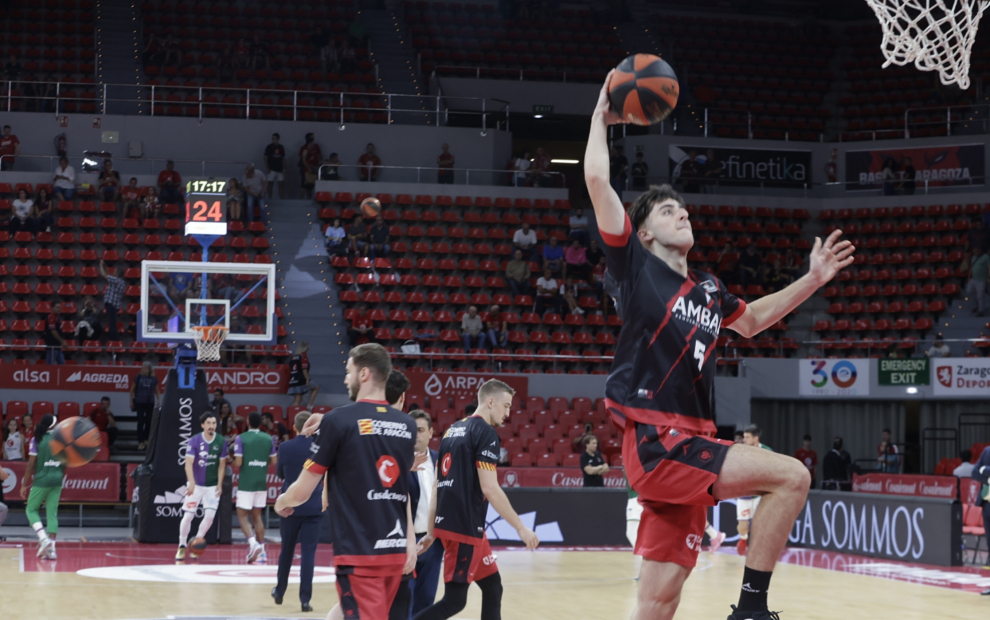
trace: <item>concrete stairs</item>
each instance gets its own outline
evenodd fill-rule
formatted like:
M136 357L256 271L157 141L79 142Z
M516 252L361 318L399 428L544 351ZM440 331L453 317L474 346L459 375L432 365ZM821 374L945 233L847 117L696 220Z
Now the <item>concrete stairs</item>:
M436 106L422 96L430 94L420 74L417 60L411 44L411 34L401 18L400 10L362 10L361 15L371 36L371 59L377 64L378 86L383 92L393 95L390 102L392 109L407 110L403 112L393 112L392 121L408 124L422 122L425 126L431 117L424 113Z
M140 5L129 0L99 0L96 6L98 23L97 34L97 81L111 86L107 86L107 114L136 114L140 111L144 97L139 88L142 73L141 56L142 49L140 37Z

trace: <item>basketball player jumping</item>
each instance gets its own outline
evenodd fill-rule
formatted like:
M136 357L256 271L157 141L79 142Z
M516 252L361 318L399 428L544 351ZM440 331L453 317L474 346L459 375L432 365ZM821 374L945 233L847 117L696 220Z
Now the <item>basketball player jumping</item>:
M217 414L212 411L208 411L199 418L203 431L189 440L185 461L185 471L187 479L186 496L183 505L184 514L180 523L179 545L175 558L179 562L185 559L187 542L196 511L202 503L204 510L204 514L195 538L205 538L214 520L219 505L228 454L227 445L223 437L216 432L218 424Z
M683 585L697 561L707 508L720 500L761 494L763 506L753 523L741 594L729 620L771 620L766 599L773 568L805 499L810 484L808 470L794 458L714 439L714 351L721 326L728 326L745 337L753 337L796 308L853 261L853 246L835 231L823 242L817 238L811 253L808 273L786 288L748 304L727 292L724 285L710 274L689 269L686 258L694 240L684 200L668 186L654 187L639 197L627 211L609 182L608 125L624 122L609 107L607 90L610 72L593 114L585 159L585 178L605 247L609 270L618 284L623 327L606 387L606 405L615 424L624 431L623 457L628 478L644 506L635 552L643 557L634 620L665 620L674 617Z

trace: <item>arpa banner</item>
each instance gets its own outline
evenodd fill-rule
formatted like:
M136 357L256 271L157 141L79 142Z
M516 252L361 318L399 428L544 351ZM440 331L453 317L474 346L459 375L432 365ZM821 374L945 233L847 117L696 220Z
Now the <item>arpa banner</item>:
M869 360L841 360L829 359L823 360L808 359L800 361L799 372L799 394L803 396L832 396L847 397L864 396L869 394L870 376L870 369Z
M10 388L79 391L114 392L129 392L132 381L141 369L115 366L77 366L73 365L53 366L36 365L28 366L1 365L0 370L0 389ZM289 375L287 365L279 365L274 368L204 368L210 391L218 387L231 394L256 393L283 394L287 391ZM163 366L154 370L163 390L164 382L170 367Z
M925 183L932 186L984 185L985 163L985 146L981 144L965 144L903 149L876 149L857 151L847 151L845 155L847 191L876 190L882 186L885 162L892 159L895 165L894 174L899 185L904 180L904 170L909 164L916 169L915 182L918 188L923 188Z
M954 499L958 498L959 479L953 476L916 475L873 473L861 475L854 475L852 487L854 492L923 497L931 497L947 499Z
M407 403L414 402L416 398L426 396L430 398L431 406L439 402L446 403L452 398L464 396L476 399L478 389L482 384L491 379L496 378L508 384L515 392L515 396L517 400L525 401L528 396L528 376L514 374L500 375L477 373L454 373L413 370L406 373L411 386L407 392Z
M88 502L120 502L120 481L121 465L117 463L90 463L84 466L66 469L61 495L61 501ZM9 475L3 483L4 496L9 500L20 498L21 486L27 463L26 461L2 461L0 465Z
M578 488L583 487L583 474L579 468L527 467L497 468L500 486L505 487ZM604 476L604 483L607 488L618 488L625 489L627 485L621 468L612 468Z
M976 396L985 397L990 396L990 358L932 358L933 393L937 396Z

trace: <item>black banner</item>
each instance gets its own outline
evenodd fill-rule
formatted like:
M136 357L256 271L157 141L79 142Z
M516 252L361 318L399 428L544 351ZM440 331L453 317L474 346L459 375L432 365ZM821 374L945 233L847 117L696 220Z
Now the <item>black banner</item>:
M669 149L669 170L671 181L683 187L685 192L695 193L706 185L753 187L802 187L811 183L812 151L796 150L775 150L676 145L670 144ZM682 174L684 162L689 161L692 151L695 155L697 174ZM709 161L709 151L714 157L715 165Z
M985 146L981 144L970 144L901 149L878 149L858 151L847 151L845 155L846 189L850 191L875 190L882 188L885 162L893 160L894 189L911 193L910 185L905 185L904 171L909 164L915 168L915 189L922 190L927 182L928 186L953 186L984 185L985 163Z

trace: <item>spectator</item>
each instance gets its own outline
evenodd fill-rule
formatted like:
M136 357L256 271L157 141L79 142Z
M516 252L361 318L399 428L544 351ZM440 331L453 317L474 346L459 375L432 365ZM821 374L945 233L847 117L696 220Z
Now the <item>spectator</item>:
M332 224L327 226L325 231L326 243L326 248L329 255L343 256L347 254L348 250L347 235L342 225L340 218L335 218Z
M275 446L290 439L289 432L285 425L280 421L276 422L273 416L270 412L262 413L262 424L261 429L276 439Z
M374 333L374 328L373 321L367 311L367 305L362 303L358 307L357 315L351 319L351 326L347 331L350 345L352 348L360 344L377 342Z
M365 223L364 218L360 215L356 215L353 223L348 230L348 237L353 253L357 256L366 256L369 237L368 228Z
M542 147L538 147L534 165L537 177L536 184L540 187L553 187L553 180L550 172L551 158Z
M486 335L483 330L483 322L478 313L477 307L473 305L469 307L468 311L462 318L462 322L461 326L463 335L465 353L470 353L472 343L476 341L477 347L481 349L485 348L486 339Z
M901 176L902 180L901 186L903 190L903 195L914 195L916 190L916 170L910 157L905 157L903 161L904 167L903 172Z
M250 48L250 63L252 68L256 70L264 69L266 71L271 69L271 52L267 44L263 43L258 34L254 34Z
M537 260L538 254L537 249L538 239L535 231L531 230L528 222L523 222L520 229L515 232L512 239L512 244L515 249L523 252L524 256L532 256L533 260Z
M338 154L335 152L330 154L327 159L321 167L320 174L320 180L341 180L339 172L339 167L341 164Z
M159 173L157 185L159 198L163 204L179 204L183 202L182 182L181 175L174 168L174 162L170 159L166 164L166 168Z
M587 279L589 271L586 250L577 239L574 239L570 247L565 252L565 259L566 267L564 273L569 273L571 278Z
M384 222L382 214L380 212L376 217L374 225L370 227L369 234L370 244L370 258L373 260L378 257L385 257L390 251L390 237L389 228Z
M607 269L607 262L605 256L601 256L598 262L592 269L591 283L595 290L598 296L602 296L604 292L605 282L605 276Z
M94 423L101 433L107 433L109 446L113 446L118 434L118 429L116 426L115 418L110 409L110 398L106 396L101 398L98 408L91 410L88 417Z
M681 162L679 176L685 193L699 193L700 189L701 166L697 159L697 151L691 150L688 155L688 159Z
M598 245L597 240L591 239L588 244L586 255L587 261L589 265L597 265L601 258L605 256L604 252Z
M891 196L896 194L897 166L893 158L888 157L883 164L881 176L882 176L882 180L883 196Z
M508 262L505 273L506 277L514 296L525 295L529 294L531 272L528 263L523 258L523 251L519 249L515 249L513 260Z
M366 147L366 152L359 157L358 162L360 178L361 181L377 181L380 174L382 162L375 152L375 147L373 143L368 143Z
M849 453L843 449L843 438L835 437L833 441L833 449L823 458L823 489L842 490L849 490L850 475L852 470L852 462Z
M142 55L143 65L157 65L161 64L162 58L161 47L155 35L154 34L150 34Z
M761 256L756 253L756 244L751 242L745 249L739 260L740 279L740 284L744 287L751 285L763 285L763 261Z
M12 214L9 220L9 229L12 236L21 231L27 231L34 235L37 231L37 220L33 217L34 209L34 201L28 196L28 192L21 188L18 192L18 197L12 202Z
M220 407L217 415L219 419L217 433L221 435L229 446L234 443L239 432L238 423L244 419L234 414L232 406L228 403L224 403Z
M454 174L453 170L455 163L454 155L450 153L448 144L444 143L442 146L442 153L437 157L438 179L438 184L454 184Z
M220 388L215 388L212 399L209 404L210 409L219 415L222 407L225 404L230 406L230 403L224 398L224 391Z
M725 171L723 163L716 157L713 149L708 149L706 153L706 160L702 170L705 178L705 182L708 193L715 193L720 180L724 177Z
M554 278L551 270L548 268L544 270L544 275L537 280L536 289L537 293L535 298L534 311L542 317L548 308L552 308L559 313L560 303L559 294L560 286Z
M158 381L154 374L151 362L145 361L142 365L141 369L132 382L130 392L130 408L137 416L137 426L138 450L145 450L150 436L150 424L154 409L161 394Z
M266 194L266 181L264 176L256 172L254 164L249 164L246 169L241 184L246 202L247 211L246 214L246 220L255 221L255 208L263 209L264 205L264 198Z
M20 431L18 424L18 419L12 417L7 420L7 423L3 430L3 444L2 459L8 461L15 461L24 460L25 450L25 443L23 434Z
M53 177L53 187L55 195L58 200L72 200L75 193L75 171L73 167L69 165L68 158L62 155L59 159L59 166L55 171Z
M113 169L113 164L111 159L105 159L103 169L99 175L99 194L104 202L116 202L119 198L119 188L121 181L119 173Z
M174 65L178 66L180 64L181 54L178 42L172 34L168 34L162 44L162 48L164 55L164 65Z
M100 275L107 280L107 286L104 292L104 305L107 316L108 332L111 338L118 340L120 336L118 331L116 318L121 308L122 298L125 288L125 283L123 279L118 276L119 270L119 266L115 265L113 268L108 270L105 261L101 260L99 265Z
M584 310L578 306L578 288L571 277L567 277L564 284L560 289L561 297L568 307L569 313L581 315L585 314Z
M361 12L356 12L353 20L348 27L348 35L350 44L356 47L365 47L369 37L366 25L361 20Z
M891 432L889 428L885 428L882 432L880 445L878 447L878 457L883 471L889 471L883 468L884 463L893 469L892 473L897 473L900 463L900 457L898 448L891 439Z
M783 267L781 260L775 257L771 267L767 270L765 279L769 293L775 292L781 290L787 286L792 282L792 278Z
M148 187L139 207L141 217L145 219L159 219L161 207L159 200L157 190L153 187Z
M583 440L585 451L581 454L580 463L583 474L583 487L590 488L604 487L604 474L609 471L609 467L598 448L599 442L597 437L593 436L586 436Z
M357 68L356 51L349 43L347 40L341 41L341 45L338 56L341 73L353 73Z
M573 438L572 443L575 448L584 447L588 438L596 438L593 431L593 422L585 422L584 425L582 434Z
M8 171L12 170L15 162L16 156L20 155L20 146L19 140L16 135L12 134L10 125L4 125L2 137L0 137L0 171Z
M632 190L647 190L647 178L649 174L649 170L648 166L644 160L644 155L641 151L636 153L636 160L631 167Z
M120 190L120 198L123 206L122 213L125 218L130 218L135 216L141 200L141 194L140 189L137 184L137 177L132 177L129 181L128 185Z
M288 363L290 376L288 394L294 396L293 406L300 405L305 394L309 393L309 398L307 409L312 409L320 388L311 381L309 370L310 366L307 353L310 345L305 341L300 341Z
M517 187L524 187L529 185L529 171L532 165L530 151L524 151L522 155L514 160L514 185Z
M489 310L486 325L486 334L488 341L493 349L500 347L504 349L507 345L508 332L507 323L503 318L499 306L496 304L490 307Z
M84 300L82 308L79 313L79 320L76 325L75 335L77 339L84 340L99 340L102 335L102 328L100 322L102 313L96 306L96 302L92 296L87 296Z
M974 248L972 253L975 257L970 267L970 278L967 283L966 288L966 292L967 296L975 297L977 306L973 309L973 313L980 317L985 316L985 296L988 276L990 276L990 255L985 250Z
M299 155L299 165L303 198L308 199L312 199L314 186L318 176L318 169L323 158L321 150L319 146L315 141L315 137L313 133L307 133L305 136L305 144L300 148Z
M972 464L972 453L970 449L963 449L959 454L959 458L963 462L953 470L953 476L962 479L970 478L976 465Z
M589 246L590 234L588 228L588 218L583 215L583 209L577 208L574 215L569 217L570 238L579 241L582 246Z
M7 81L19 81L23 69L21 65L14 54L10 54L4 68L4 79Z
M233 67L236 69L245 69L249 67L250 63L250 47L245 39L242 37L238 39L233 52Z
M793 279L797 279L800 274L802 262L802 258L790 248L788 248L783 259L783 269Z
M242 221L243 215L243 211L244 193L238 181L234 178L230 178L227 185L226 194L226 198L227 216L230 221Z
M273 195L273 191L276 181L278 185L279 196L282 200L286 198L284 180L284 162L286 154L284 146L280 144L280 135L277 133L273 133L271 143L266 146L264 153L264 159L267 183L267 195L268 199L272 199Z
M943 336L940 332L935 338L932 345L926 353L927 357L932 358L946 358L951 356L950 349L944 342Z
M43 187L38 189L37 197L34 203L33 215L35 219L38 231L43 231L50 232L54 222L55 205L47 189Z
M564 249L558 246L556 237L550 237L548 246L544 246L542 254L544 270L550 269L553 273L560 272L566 277L566 268L564 262Z
M815 488L816 482L815 472L818 461L817 453L811 448L812 440L810 435L803 436L803 443L802 447L795 451L794 456L797 460L801 461L809 471L811 479L811 488Z
M191 273L179 272L171 274L168 286L168 293L172 300L183 307L186 299L194 295L193 278Z
M715 275L725 283L735 284L737 282L739 253L738 255L731 241L725 243L724 247L717 257L716 264Z
M624 155L624 150L622 146L614 145L611 152L610 163L610 182L613 189L620 198L625 188L626 175L628 166L628 160Z

